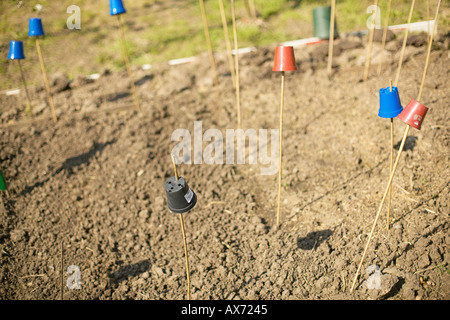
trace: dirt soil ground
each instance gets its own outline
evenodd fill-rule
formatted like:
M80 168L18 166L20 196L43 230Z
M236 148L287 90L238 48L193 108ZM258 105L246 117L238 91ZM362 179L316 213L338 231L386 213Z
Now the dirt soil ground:
M333 77L329 79L326 72L328 42L295 49L298 71L286 73L283 142L283 177L281 226L275 225L278 175L260 175L260 165L248 164L180 164L178 170L198 196L198 203L192 211L184 215L189 259L192 299L234 300L239 299L338 299L445 300L450 298L449 251L450 138L448 101L450 97L448 86L450 57L447 35L438 35L434 43L421 102L430 108L421 130L411 129L393 183L390 228L386 228L386 205L379 220L354 291L350 289L387 182L389 172L390 120L378 117L379 89L388 85L395 75L403 37L396 37L387 43L381 77L376 71L380 57L380 44L375 42L369 79L362 82L367 38L351 37L337 39L333 59ZM59 122L52 122L44 86L30 88L33 105L33 120L24 115L25 95L1 96L0 167L9 187L9 197L2 193L0 208L0 299L61 299L61 275L64 286L63 298L72 300L185 299L187 286L183 244L179 218L167 209L164 183L173 173L170 154L177 141L171 141L172 131L186 127L192 134L194 121L202 121L203 129L236 129L236 98L225 54L216 56L220 91L215 90L207 53L190 63L174 66L154 64L150 70L133 69L142 111L135 111L126 70L117 74L105 70L97 80L87 80L80 76L70 83L63 75L52 75L53 96ZM280 74L272 71L275 46L240 55L242 129L279 129ZM421 35L410 35L398 86L403 106L417 97L426 59L426 38ZM406 124L394 118L396 149L401 140Z

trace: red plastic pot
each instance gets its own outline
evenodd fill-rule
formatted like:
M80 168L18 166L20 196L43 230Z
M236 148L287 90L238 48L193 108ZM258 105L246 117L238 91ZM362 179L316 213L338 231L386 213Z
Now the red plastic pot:
M274 66L272 70L273 71L296 71L297 67L295 61L294 51L292 46L278 46L276 48L274 62Z
M420 130L421 128L422 123L428 110L428 108L414 99L412 99L399 115L397 117L408 125Z

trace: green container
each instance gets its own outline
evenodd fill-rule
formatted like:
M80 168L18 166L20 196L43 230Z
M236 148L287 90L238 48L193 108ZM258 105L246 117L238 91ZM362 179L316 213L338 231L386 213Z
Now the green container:
M6 191L6 186L5 182L1 173L1 170L0 172L0 190L5 191Z
M317 7L313 9L314 36L322 39L330 39L330 30L331 6L327 6L325 7ZM336 20L335 18L334 29L334 38L339 37L337 27Z

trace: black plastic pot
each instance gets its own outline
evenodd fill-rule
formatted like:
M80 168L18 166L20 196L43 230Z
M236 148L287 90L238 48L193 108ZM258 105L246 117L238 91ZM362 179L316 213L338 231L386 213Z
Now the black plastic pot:
M177 181L174 176L167 180L165 184L165 188L167 199L167 204L170 211L174 213L184 213L189 211L196 205L197 201L197 197L193 190L189 188L184 178L180 176Z

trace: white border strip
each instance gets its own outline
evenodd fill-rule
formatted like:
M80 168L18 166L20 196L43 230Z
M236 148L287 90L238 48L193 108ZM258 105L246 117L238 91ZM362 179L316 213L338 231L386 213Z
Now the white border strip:
M424 21L412 23L410 23L409 27L409 31L414 32L422 32L420 31L427 32L427 33L432 32L435 22L435 20L431 20L427 21ZM395 31L400 30L404 30L408 29L408 24L400 24L402 25L389 26L388 29L391 30ZM437 33L437 29L436 27L435 36Z
M317 44L323 41L326 41L316 37L312 37L312 38L301 39L297 40L289 41L281 43L281 45L286 46L298 47L303 46L314 44Z
M177 65L187 63L193 62L195 59L195 57L186 57L188 58L184 58L169 60L168 63L170 65Z
M19 93L20 95L21 89L11 89L13 90L8 90L4 92L7 96L14 95L18 95Z
M245 48L241 48L237 50L238 54L243 54L252 52L256 52L257 50L257 48L255 47L249 47ZM231 50L232 55L235 55L236 54L236 50Z
M97 80L96 79L100 78L100 74L98 73L94 73L94 74L87 75L86 74L85 79L93 80Z

